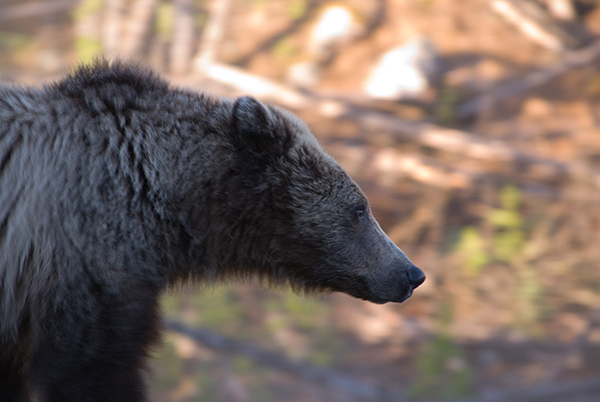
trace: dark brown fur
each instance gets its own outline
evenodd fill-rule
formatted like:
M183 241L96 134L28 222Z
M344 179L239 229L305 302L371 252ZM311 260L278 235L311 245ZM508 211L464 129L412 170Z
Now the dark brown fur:
M309 290L341 291L373 302L404 301L425 277L383 233L371 215L366 197L336 162L323 152L308 129L297 117L277 107L267 107L252 98L218 99L186 90L174 89L151 72L117 63L100 63L93 67L83 67L62 81L41 89L0 87L0 401L27 401L33 393L42 401L142 401L145 397L140 373L149 347L157 340L159 323L157 302L160 292L173 283L190 279L209 280L255 275Z

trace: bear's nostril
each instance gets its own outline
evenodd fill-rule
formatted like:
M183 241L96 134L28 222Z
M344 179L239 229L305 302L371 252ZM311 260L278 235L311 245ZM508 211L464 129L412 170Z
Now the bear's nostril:
M423 271L414 265L408 269L408 278L410 285L412 285L413 289L417 288L419 286L424 282L426 277Z

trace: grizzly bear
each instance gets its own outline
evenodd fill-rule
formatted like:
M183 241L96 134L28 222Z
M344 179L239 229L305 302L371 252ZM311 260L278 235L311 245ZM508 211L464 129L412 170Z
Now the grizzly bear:
M79 68L62 81L39 88L0 86L0 401L144 401L145 393L141 374L148 349L159 337L158 297L169 285L190 280L211 281L255 275L276 283L287 283L302 291L340 291L375 303L404 302L426 277L386 236L373 217L366 197L343 169L322 150L304 122L277 106L266 106L253 98L221 99L187 90L174 88L150 70L117 62L101 62Z

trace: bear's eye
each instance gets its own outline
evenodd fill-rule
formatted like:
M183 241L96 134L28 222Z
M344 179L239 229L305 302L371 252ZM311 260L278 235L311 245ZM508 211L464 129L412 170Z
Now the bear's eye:
M361 206L355 209L355 216L360 220L364 219L365 215L365 207Z

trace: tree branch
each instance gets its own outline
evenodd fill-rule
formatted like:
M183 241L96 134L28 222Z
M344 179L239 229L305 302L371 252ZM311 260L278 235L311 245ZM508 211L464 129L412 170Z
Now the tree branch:
M562 61L549 67L535 71L523 77L499 86L489 92L468 101L459 106L457 110L458 117L462 118L466 118L471 116L490 106L490 103L496 102L502 100L522 94L541 86L573 69L585 66L595 61L600 55L600 39L583 49L565 53Z
M530 0L491 0L492 9L515 26L528 38L534 42L542 46L555 51L563 51L571 48L575 48L582 44L580 40L558 25L539 4Z
M493 140L461 130L446 128L429 123L407 121L385 113L356 106L348 100L327 98L314 93L298 91L280 83L251 74L241 69L220 63L214 63L207 66L205 70L206 77L233 87L243 93L249 93L266 100L273 101L291 109L300 110L308 109L327 118L345 118L355 120L369 132L385 132L402 141L409 141L446 152L460 154L474 159L511 165L515 170L529 175L536 180L555 182L567 179L583 179L591 181L600 188L600 174L589 169L583 164L578 162L563 162L519 150L500 140ZM574 60L581 63L593 57L596 52L600 55L600 41L592 48L588 48L585 53L579 52Z

